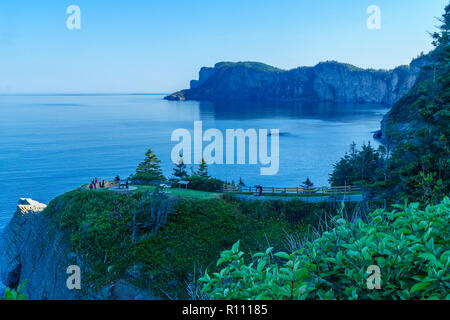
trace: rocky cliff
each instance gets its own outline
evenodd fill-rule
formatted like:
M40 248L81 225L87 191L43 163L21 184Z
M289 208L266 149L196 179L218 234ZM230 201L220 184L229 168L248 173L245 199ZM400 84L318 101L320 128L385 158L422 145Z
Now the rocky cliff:
M324 62L312 67L302 67L287 71L275 68L261 63L251 62L222 62L217 64L212 68L201 68L198 80L191 81L190 88L165 97L165 100L292 100L375 103L391 105L404 95L412 88L416 81L421 69L425 62L421 57L412 61L409 66L403 66L390 70L381 70L363 69L347 64L335 62Z
M96 299L106 299L111 300L158 299L148 292L136 288L124 278L109 284L98 290L83 285L83 277L89 270L89 266L84 263L84 259L71 250L70 240L66 234L54 226L43 211L47 206L30 199L21 199L13 218L0 236L0 297L6 287L16 288L19 283L27 282L25 292L29 299L36 300L46 299L53 300ZM70 265L77 265L81 268L82 290L69 290L66 283L70 274L65 273Z
M396 101L388 113L384 115L381 124L381 129L378 134L382 141L391 145L395 145L397 141L402 140L402 135L407 132L424 128L430 125L425 123L417 107L416 101L423 96L422 88L427 81L431 81L433 77L432 68L426 66L434 65L436 59L431 51L428 55L424 56L419 60L420 64L419 74L417 75L417 79L414 84L406 94Z
M68 266L78 263L75 255L71 256L67 240L62 233L51 227L49 221L42 213L46 206L30 199L20 199L16 213L0 238L0 284L13 288L24 281L28 281L25 292L30 299L78 299L77 292L68 290L66 286L66 270Z

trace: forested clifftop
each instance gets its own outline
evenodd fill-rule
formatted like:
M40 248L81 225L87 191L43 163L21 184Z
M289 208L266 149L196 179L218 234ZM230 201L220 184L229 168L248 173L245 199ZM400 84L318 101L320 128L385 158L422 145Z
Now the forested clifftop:
M409 66L401 66L391 70L384 70L362 69L349 64L345 64L332 61L324 62L312 67L301 67L287 71L256 62L224 62L218 63L212 68L203 67L200 71L198 80L191 80L190 89L180 91L166 97L166 100L289 100L377 103L391 105L404 95L414 86L422 68L427 63L423 56L412 61Z

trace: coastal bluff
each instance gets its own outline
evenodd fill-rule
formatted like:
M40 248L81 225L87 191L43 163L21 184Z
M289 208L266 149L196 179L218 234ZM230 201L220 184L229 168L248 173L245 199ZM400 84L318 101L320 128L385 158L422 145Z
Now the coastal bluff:
M121 279L105 285L99 289L95 289L90 285L84 285L83 277L90 269L84 257L71 250L70 238L64 231L57 228L45 213L46 205L27 198L21 198L18 203L16 212L10 222L0 234L0 296L2 295L6 287L15 288L21 283L26 282L24 292L29 300L78 300L82 299L105 300L143 300L160 299L147 291L142 290L132 285L128 279ZM78 265L81 270L81 290L69 290L67 286L67 279L71 275L67 273L67 268L72 265Z
M406 66L401 66L391 70L362 69L349 64L332 61L323 62L311 67L301 67L290 70L282 70L259 62L221 62L212 67L202 67L199 73L199 79L190 81L190 88L176 92L163 99L174 101L193 100L203 101L236 100L319 101L359 103L372 103L392 105L408 92L414 85L426 61L422 55Z

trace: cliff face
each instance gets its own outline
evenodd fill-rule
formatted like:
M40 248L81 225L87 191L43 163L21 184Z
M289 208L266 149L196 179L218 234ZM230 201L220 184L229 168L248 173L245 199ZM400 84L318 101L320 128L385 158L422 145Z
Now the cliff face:
M14 287L23 282L28 281L25 292L29 299L75 299L79 298L77 291L69 291L66 285L67 276L66 271L67 267L77 263L77 258L75 254L70 255L69 244L62 233L51 227L49 219L43 215L42 211L46 206L30 199L21 199L14 217L4 231L0 239L0 282L3 286Z
M251 62L244 62L232 63L224 62L216 64L214 68L201 68L199 75L199 80L192 80L190 89L180 91L166 97L166 100L296 100L346 102L392 104L409 91L415 83L420 73L421 68L424 63L423 59L416 59L408 66L402 66L392 70L367 70L336 62L324 62L312 67L303 67L287 71L282 70L259 63Z
M427 126L423 120L416 107L414 107L415 103L422 95L420 88L423 83L432 79L431 69L423 67L433 64L433 52L428 55L423 57L417 61L417 65L415 66L418 72L417 80L415 82L408 92L404 95L395 103L387 114L385 114L381 122L380 138L386 143L395 145L397 141L402 139L401 136L408 131L421 129Z
M21 199L14 217L0 236L0 296L3 294L5 287L15 288L18 284L28 281L24 293L32 300L50 299L48 300L103 299L113 300L118 299L126 300L143 299L159 299L148 292L136 288L125 279L121 279L105 286L99 290L94 290L90 286L84 285L83 277L89 270L89 266L84 263L83 258L71 251L70 241L65 233L53 226L49 218L44 213L45 205L29 199ZM69 290L66 283L70 274L65 273L70 265L78 265L81 269L81 290Z

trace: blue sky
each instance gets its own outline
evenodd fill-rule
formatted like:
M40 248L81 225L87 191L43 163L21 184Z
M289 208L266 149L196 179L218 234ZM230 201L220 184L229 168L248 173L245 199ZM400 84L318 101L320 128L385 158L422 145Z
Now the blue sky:
M427 31L432 31L448 0L265 0L193 0L189 1L151 0L143 1L65 0L1 0L0 5L0 93L106 93L169 92L188 87L189 80L197 78L200 67L211 66L220 61L259 61L285 69L313 65L326 59L350 63L361 67L390 68L407 63L421 52L432 49ZM381 30L369 30L366 26L367 15L366 10L369 5L378 5L381 10ZM81 8L81 30L66 29L67 7L74 4Z

